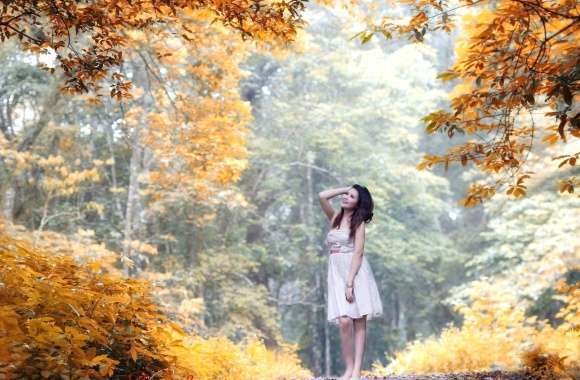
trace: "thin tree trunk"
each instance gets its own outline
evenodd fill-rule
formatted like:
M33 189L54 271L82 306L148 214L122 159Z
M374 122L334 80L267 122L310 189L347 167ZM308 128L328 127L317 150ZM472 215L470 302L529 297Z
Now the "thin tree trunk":
M315 298L316 302L313 303L313 323L311 323L311 334L313 345L312 349L314 369L318 375L322 373L323 369L323 357L322 353L324 348L323 346L324 342L321 338L319 329L321 320L320 315L320 309L319 305L324 299L324 293L322 287L322 275L319 266L319 261L315 255L314 259L316 267L315 272ZM315 229L313 212L314 200L312 174L312 163L314 159L314 152L307 152L306 157L308 164L306 167L306 176L307 202L303 209L306 224L308 233L308 248L314 252L319 252L315 249L314 234Z
M329 324L325 321L324 325L325 343L325 376L330 378L331 374L331 366L330 345L330 337ZM326 311L326 308L323 309Z
M16 191L15 187L13 183L9 183L7 187L5 188L2 200L2 215L5 221L12 223L13 221L13 214Z
M313 344L312 350L313 354L314 369L317 376L319 376L322 372L322 340L320 339L319 328L320 315L319 311L320 309L316 302L313 305L313 323L311 323L311 333ZM315 274L315 280L316 294L319 295L320 285L320 277L318 269ZM319 301L320 297L316 297L316 300Z
M398 296L397 298L399 306L399 327L398 325L399 331L399 338L401 343L404 344L407 342L407 319L406 308L404 303Z
M108 146L110 156L113 161L110 169L111 175L112 186L116 189L118 188L117 176L116 171L116 159L114 149L114 132L112 127L109 123L105 122L107 146ZM121 203L118 195L116 195L117 193L112 193L114 208L119 218L119 220L123 220L123 213Z
M132 275L133 273L127 260L130 260L132 256L131 242L133 233L133 224L138 202L139 179L138 178L140 170L139 169L141 159L142 151L140 143L140 134L139 127L135 127L132 134L131 144L132 152L130 164L130 177L125 216L123 255L123 271L126 276Z
M193 230L190 232L185 234L185 240L187 256L189 267L193 267L197 265L198 263L198 259L195 241L196 236Z
M134 232L136 232L136 238L140 241L144 241L155 237L155 231L151 229L150 219L151 211L144 203L144 199L137 194L136 209L135 215L137 215L133 228ZM140 172L138 176L148 177L155 158L154 153L149 147L144 146L140 148L141 150ZM137 268L142 271L146 270L149 263L149 255L145 254L146 255L141 254L139 265ZM136 191L139 192L139 186Z

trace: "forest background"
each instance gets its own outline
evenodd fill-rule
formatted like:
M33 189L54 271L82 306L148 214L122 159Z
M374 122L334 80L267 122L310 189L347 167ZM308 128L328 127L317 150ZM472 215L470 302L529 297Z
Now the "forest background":
M465 207L465 188L486 175L472 166L416 170L426 152L443 152L469 137L426 133L424 115L449 105L449 97L462 91L454 79L443 81L437 76L451 67L461 50L456 43L475 23L468 10L461 10L457 28L420 35L421 43L358 34L370 16L406 17L414 12L401 6L382 8L370 1L346 8L310 3L302 14L307 24L290 47L271 40L244 41L237 31L210 22L211 16L203 10L184 12L179 25L156 24L153 33L137 29L123 31L127 44L119 74L111 76L111 97L59 90L67 78L48 51L26 51L12 38L0 46L0 195L4 234L28 241L33 250L72 257L95 272L150 280L155 298L170 318L201 338L224 337L236 343L255 336L270 350L292 343L301 362L312 374L335 374L341 370L339 331L326 323L326 254L323 243L329 225L318 205L318 191L358 183L369 187L375 202L374 221L368 225L365 250L383 298L385 316L369 323L365 366L378 374L391 370L415 371L513 367L522 361L518 355L533 334L551 351L567 356L567 366L578 365L580 348L573 333L578 325L578 291L571 288L580 278L579 198L570 191L558 191L557 182L579 172L571 160L561 171L552 157L560 154L550 137L527 155L527 166L536 173L525 194L503 192L475 207ZM538 125L550 124L539 104L533 115ZM579 149L574 137L565 145L569 153ZM472 352L461 359L457 353ZM572 103L580 102L575 91Z

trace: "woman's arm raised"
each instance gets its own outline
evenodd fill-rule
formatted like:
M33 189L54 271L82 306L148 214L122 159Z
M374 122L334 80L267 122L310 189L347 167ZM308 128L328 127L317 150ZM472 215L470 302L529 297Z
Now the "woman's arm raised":
M323 210L327 216L329 220L333 220L332 219L335 213L335 211L329 201L329 199L341 194L345 194L349 192L350 187L345 187L339 188L330 189L319 192L319 198L320 204Z

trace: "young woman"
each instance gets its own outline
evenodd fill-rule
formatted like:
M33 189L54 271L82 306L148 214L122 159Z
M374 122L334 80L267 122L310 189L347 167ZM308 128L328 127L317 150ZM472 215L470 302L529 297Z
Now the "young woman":
M327 299L327 318L328 322L339 326L342 346L342 355L345 362L345 371L340 380L354 379L359 380L366 342L366 321L383 314L383 306L373 274L364 254L365 230L365 224L371 221L373 214L373 201L369 191L366 187L355 184L351 187L325 190L319 193L319 198L321 206L330 221L330 228L325 241L329 254L328 266ZM336 212L328 200L340 194L345 194L342 198L340 211Z

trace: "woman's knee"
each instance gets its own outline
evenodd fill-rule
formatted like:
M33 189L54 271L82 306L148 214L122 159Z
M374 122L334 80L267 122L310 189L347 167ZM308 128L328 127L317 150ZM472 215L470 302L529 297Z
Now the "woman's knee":
M346 316L342 316L339 320L340 327L345 328L351 326L353 321L352 318Z
M364 315L360 318L353 319L353 321L354 325L361 326L366 324L367 319L367 315Z

